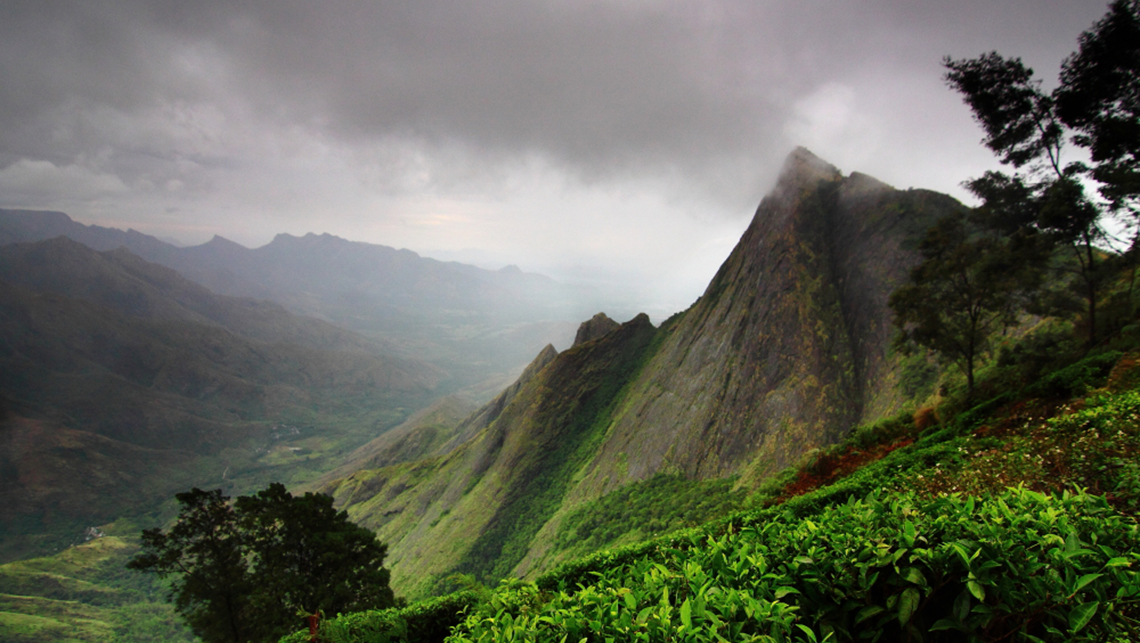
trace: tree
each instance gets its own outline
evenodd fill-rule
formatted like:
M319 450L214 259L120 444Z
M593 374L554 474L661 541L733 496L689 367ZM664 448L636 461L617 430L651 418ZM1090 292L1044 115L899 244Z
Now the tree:
M918 249L924 260L911 271L909 282L893 292L889 300L898 332L895 341L898 348L908 350L915 344L931 349L945 360L958 364L967 379L967 395L972 396L975 384L974 374L979 358L988 350L991 336L1016 322L1019 296L1033 289L1038 272L1032 269L1033 259L1039 248L1033 237L1008 239L972 232L966 215L958 213L940 219L926 233Z
M1118 0L1111 5L1107 16L1080 37L1080 49L1063 63L1059 87L1048 95L1020 59L1007 59L994 52L972 59L944 59L949 84L961 93L985 131L984 143L1015 173L990 172L967 183L967 187L983 201L980 212L989 227L1006 232L1033 229L1070 251L1080 297L1084 298L1088 347L1094 346L1097 336L1097 302L1102 293L1106 272L1098 247L1106 240L1103 215L1134 209L1140 189L1140 86L1140 0ZM1062 152L1066 140L1089 151L1092 167L1080 162L1062 163ZM1096 202L1085 192L1084 179L1095 181L1102 202Z
M232 505L220 490L204 491L196 488L176 496L182 508L175 524L167 532L157 529L143 531L142 552L127 564L132 569L173 577L170 599L196 635L207 643L235 643L273 641L302 627L298 613L335 613L392 607L396 600L388 585L389 572L382 567L387 548L369 531L348 521L346 512L337 512L327 495L309 493L295 498L278 482L252 496L239 498Z
M241 527L257 563L250 572L255 587L271 590L258 592L252 598L251 617L263 630L279 629L273 640L296 629L292 616L300 609L308 613L327 613L354 612L395 606L395 597L389 586L389 571L382 566L388 548L376 539L375 534L348 521L346 512L336 512L329 495L307 493L302 497L292 497L279 482L253 496L239 497L235 504Z
M1064 61L1060 78L1061 84L1056 93L1058 117L1077 133L1074 142L1088 149L1094 166L1090 175L1103 186L1100 191L1114 209L1136 213L1136 202L1140 194L1140 0L1118 0L1111 4L1107 15L1081 36L1079 50Z

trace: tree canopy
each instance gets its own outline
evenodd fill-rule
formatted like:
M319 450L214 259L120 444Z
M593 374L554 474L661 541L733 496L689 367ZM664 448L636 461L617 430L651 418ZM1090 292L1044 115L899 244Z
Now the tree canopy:
M975 366L994 333L1015 323L1019 300L1035 286L1039 273L1031 268L1039 248L1034 238L1005 238L972 230L965 214L959 213L942 218L928 230L919 247L923 261L912 270L909 282L892 293L889 301L897 328L896 345L905 350L913 343L933 350L948 361L956 363L966 376L968 395L973 393Z
M273 641L303 626L300 615L321 612L329 614L391 607L396 603L383 562L388 548L371 532L348 521L346 512L336 512L331 496L307 493L302 497L294 497L278 482L254 495L241 497L232 503L219 490L205 491L197 488L175 496L182 507L176 523L167 531L152 529L142 532L142 552L127 564L131 568L173 578L170 598L193 631L206 643L235 643Z
M1105 215L1135 213L1140 183L1140 0L1115 0L1107 15L1079 38L1079 50L1063 61L1058 88L1046 94L1031 70L1017 58L1006 58L994 51L972 59L945 59L947 82L961 94L985 132L984 142L1014 173L990 172L967 183L967 187L983 201L980 220L991 228L1007 233L1032 230L1071 252L1068 260L1057 265L1075 266L1074 289L1084 301L1087 344L1091 347L1097 340L1097 303L1106 282L1101 249L1108 237L1102 224ZM1091 164L1063 161L1062 152L1066 142L1087 150ZM1085 186L1095 186L1095 196Z

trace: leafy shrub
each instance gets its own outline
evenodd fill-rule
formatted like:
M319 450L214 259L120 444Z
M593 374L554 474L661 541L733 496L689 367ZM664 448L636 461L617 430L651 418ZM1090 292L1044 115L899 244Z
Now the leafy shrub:
M788 515L718 535L691 532L672 547L659 545L596 572L573 593L517 581L501 586L491 601L470 613L449 641L595 641L818 640L1033 641L1042 639L1081 641L1129 640L1140 607L1140 574L1133 568L1140 560L1136 525L1113 511L1103 498L1077 493L1051 497L1024 489L1013 489L986 501L953 496L923 501L910 494L874 494L828 507L814 521Z
M321 621L318 632L318 642L323 643L440 643L448 636L452 628L463 620L464 612L486 598L479 591L469 590L415 603L406 607L350 613ZM311 640L308 632L297 632L281 639L281 643L307 643Z
M1113 367L1122 355L1119 351L1108 351L1088 356L1074 364L1050 373L1028 388L1026 392L1031 396L1064 399L1077 395L1082 395L1091 389L1104 383Z

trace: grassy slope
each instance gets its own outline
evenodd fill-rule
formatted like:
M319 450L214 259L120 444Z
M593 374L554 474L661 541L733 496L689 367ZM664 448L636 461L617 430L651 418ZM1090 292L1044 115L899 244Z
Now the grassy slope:
M566 351L523 386L495 421L466 444L443 456L378 469L359 471L327 488L355 522L374 530L388 544L394 586L400 594L420 598L438 590L440 582L456 572L470 573L484 580L504 577L525 554L533 536L559 506L570 481L590 454L605 429L603 421L633 371L640 367L656 333L646 318L638 318L602 339ZM562 394L550 395L555 386Z
M160 602L161 589L142 576L127 572L123 567L133 548L121 539L113 536L105 536L68 549L53 556L0 565L0 639L9 643L132 642L136 643L193 641L193 637L182 625L170 605Z
M649 541L606 550L568 563L537 579L537 584L510 582L495 590L488 612L477 612L466 631L473 636L500 636L524 623L534 632L573 634L566 614L582 615L601 605L581 603L608 591L621 600L650 586L649 575L631 577L623 571L647 561L665 566L660 573L682 579L691 575L684 560L670 552L706 549L709 534L729 534L749 525L760 526L787 517L794 526L882 490L908 493L915 503L963 493L988 497L1019 483L1027 492L1059 492L1079 487L1108 496L1109 504L1098 510L1095 500L1074 500L1060 509L1043 509L1048 514L1073 510L1073 520L1109 521L1127 560L1140 556L1133 516L1140 503L1140 394L1139 355L1107 351L1063 368L1034 364L1032 355L1002 366L1000 361L987 373L992 399L969 408L958 398L944 401L941 420L929 409L858 430L843 443L814 456L770 482L743 505L753 507L730 517ZM643 501L635 508L622 508L619 503L596 502L565 522L568 540L607 533L612 543L638 531L629 525L666 508L667 503L699 494L702 484L656 479L626 490L626 497ZM1056 627L1066 618L1078 618L1096 601L1104 617L1107 602L1089 600L1108 590L1094 582L1113 572L1111 591L1135 581L1127 564L1119 568L1089 569L1081 578L1091 584L1051 607ZM344 635L339 640L356 640L376 617L353 614L327 630ZM682 598L663 604L659 594L649 602L671 607L655 617L671 619L675 630L683 630ZM785 625L804 625L820 636L830 625L818 615L786 618ZM1091 615L1086 634L1108 637L1110 627ZM1022 495L1005 500L1036 506L1034 497ZM1113 608L1131 614L1129 598ZM784 593L782 604L795 606L797 598ZM808 636L805 630L793 628L788 636ZM892 615L901 623L896 595Z

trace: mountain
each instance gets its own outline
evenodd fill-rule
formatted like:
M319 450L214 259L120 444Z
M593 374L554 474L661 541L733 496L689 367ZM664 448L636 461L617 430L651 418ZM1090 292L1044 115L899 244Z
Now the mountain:
M349 241L328 234L278 235L269 244L252 250L218 236L199 246L181 248L133 230L126 231L79 224L63 213L0 209L0 244L37 241L63 235L99 251L123 248L149 262L161 264L219 294L277 301L294 313L321 318L365 335L406 356L429 360L450 373L452 390L471 385L491 376L513 373L546 343L566 343L573 334L574 322L590 310L583 302L597 295L512 266L495 271L422 257L409 250Z
M219 326L250 339L267 342L283 342L325 350L353 351L376 354L382 349L376 343L326 322L289 313L285 308L269 301L221 296L167 268L146 261L122 248L105 252L97 252L67 237L60 237L37 243L19 243L0 246L0 280L38 292L50 292L100 305L129 316L156 320L183 321Z
M386 354L375 343L322 321L298 317L277 305L216 295L163 267L145 262L121 249L101 253L62 237L48 241L0 247L0 448L0 477L5 483L3 518L4 556L37 534L53 534L153 507L173 493L193 485L217 484L242 490L272 480L303 479L332 468L331 463L400 421L435 397L444 373L432 365Z
M853 426L890 414L901 402L895 365L888 355L892 326L887 300L915 262L915 240L935 218L962 207L950 197L922 190L899 191L858 172L847 176L801 148L788 157L776 188L763 200L751 224L697 303L667 324L667 335L614 416L614 423L583 484L592 496L666 468L697 478L718 478L736 473L757 481L791 464L805 450L835 441Z
M577 345L549 360L519 386L502 408L479 411L489 421L461 445L420 460L360 470L322 485L350 515L388 541L396 591L414 596L433 592L450 573L465 572L487 582L511 574L535 574L559 561L554 543L562 521L571 510L630 484L668 473L696 480L734 479L736 487L753 487L810 450L836 442L855 425L888 415L907 401L898 384L902 365L888 350L891 329L887 298L915 261L916 239L935 218L962 207L950 197L922 190L900 191L858 172L847 176L803 148L790 154L774 190L761 203L752 222L701 298L689 309L654 328L643 315L618 326L603 316L582 324Z

